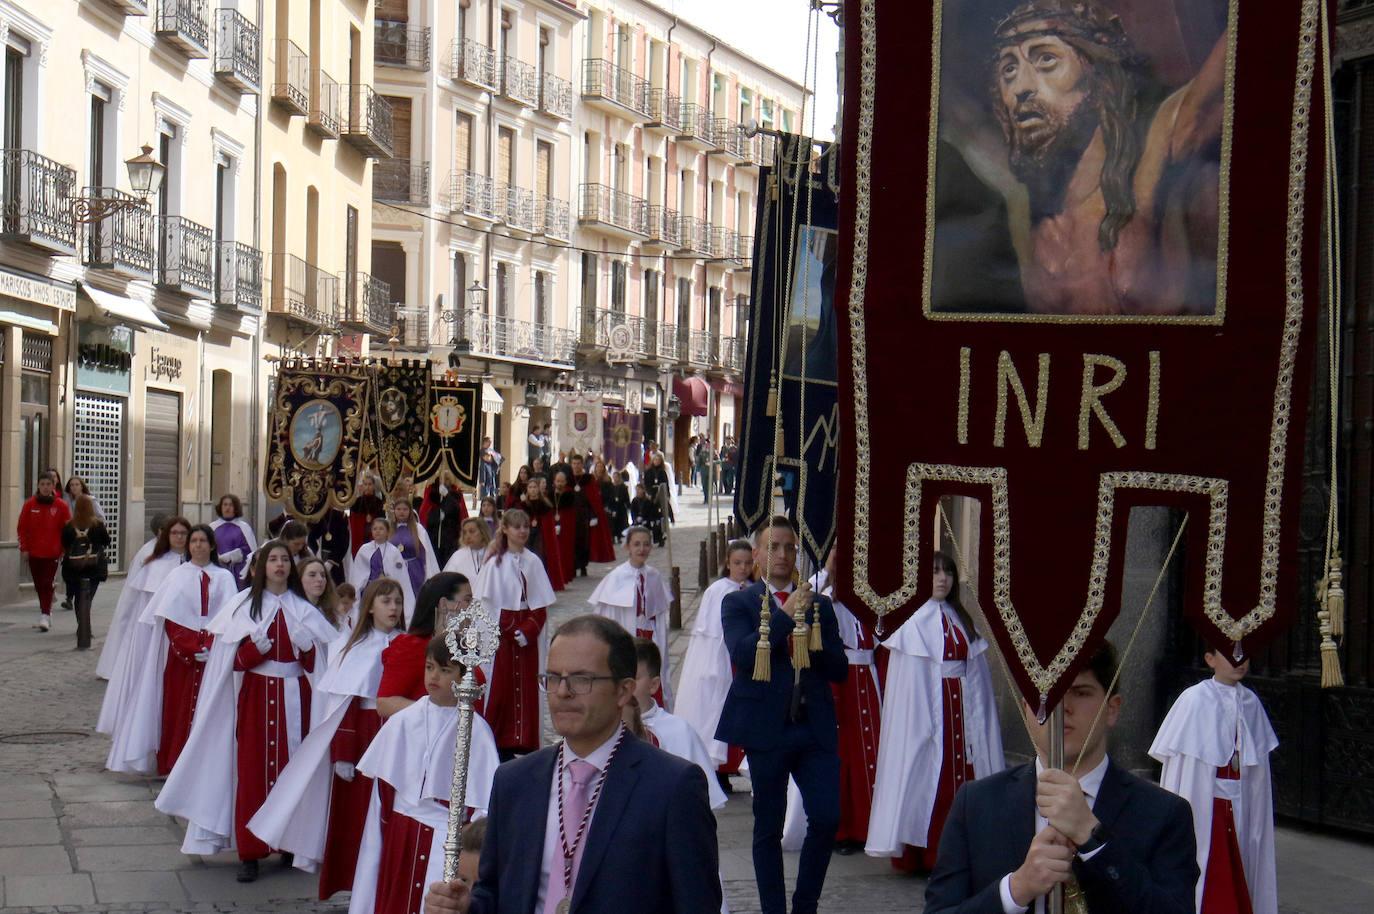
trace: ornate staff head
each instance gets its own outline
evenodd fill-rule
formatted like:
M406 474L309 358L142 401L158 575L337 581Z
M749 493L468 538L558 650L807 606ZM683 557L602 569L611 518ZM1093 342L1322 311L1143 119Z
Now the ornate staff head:
M445 641L452 657L463 665L466 679L476 667L488 662L494 657L499 643L499 626L484 609L480 600L475 598L467 606L449 615L445 624ZM455 682L455 691L460 686Z

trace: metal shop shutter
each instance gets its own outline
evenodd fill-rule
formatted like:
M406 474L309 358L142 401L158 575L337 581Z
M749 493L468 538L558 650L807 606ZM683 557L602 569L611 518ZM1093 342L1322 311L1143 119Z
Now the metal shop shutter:
M181 401L179 394L148 389L146 399L144 433L144 472L145 516L149 519L160 513L168 517L180 514L179 495L180 486L179 471Z

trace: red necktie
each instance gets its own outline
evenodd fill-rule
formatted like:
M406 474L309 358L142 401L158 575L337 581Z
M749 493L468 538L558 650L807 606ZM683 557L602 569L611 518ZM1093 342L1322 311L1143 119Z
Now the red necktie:
M653 629L647 625L646 612L646 595L644 573L639 571L636 589L636 635L642 638L653 639Z
M201 602L201 617L208 617L210 580L208 572L202 571L200 584Z

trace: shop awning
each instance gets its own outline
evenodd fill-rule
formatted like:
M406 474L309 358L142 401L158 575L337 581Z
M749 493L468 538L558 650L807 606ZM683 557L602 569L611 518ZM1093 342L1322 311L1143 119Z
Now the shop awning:
M131 322L146 328L165 330L170 329L148 305L136 299L99 290L83 283L80 287L81 291L99 311L107 316L118 320Z
M692 416L703 417L708 415L710 395L709 388L705 380L696 376L685 378L673 378L673 394L679 398L682 416Z
M499 414L503 411L504 405L504 399L500 391L498 390L488 382L484 381L482 389L482 411L485 413L492 413Z
M0 310L0 324L5 324L39 332L52 336L56 336L58 331L57 325L53 322L34 317L10 310Z

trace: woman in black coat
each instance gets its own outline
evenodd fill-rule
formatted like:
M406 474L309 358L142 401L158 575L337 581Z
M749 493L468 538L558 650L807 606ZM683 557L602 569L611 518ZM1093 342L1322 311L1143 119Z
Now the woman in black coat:
M73 594L74 609L76 613L78 649L85 650L91 647L91 603L99 583L107 580L108 572L106 550L110 544L109 533L96 513L94 498L83 494L76 497L73 517L64 527L61 533L63 552L61 572L69 594Z

